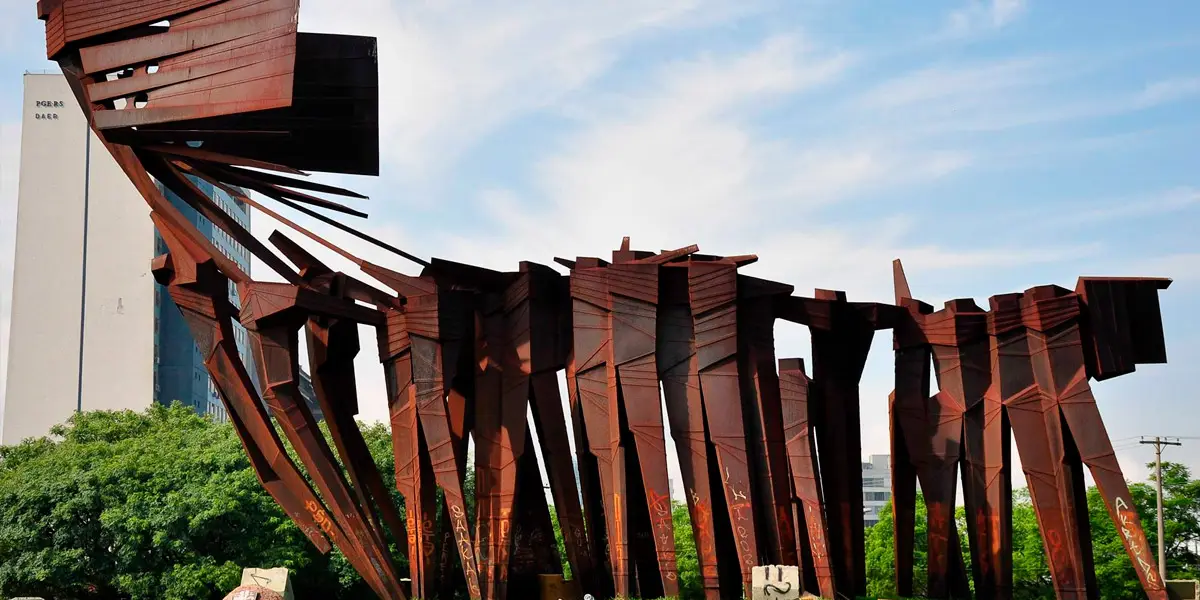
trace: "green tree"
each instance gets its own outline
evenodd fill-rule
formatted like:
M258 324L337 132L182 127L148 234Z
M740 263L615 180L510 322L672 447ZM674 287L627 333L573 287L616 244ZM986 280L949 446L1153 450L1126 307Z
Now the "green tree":
M155 406L145 412L83 412L51 432L62 440L36 439L0 449L0 597L27 595L77 599L138 598L220 598L238 583L243 566L287 567L292 571L295 584L316 597L363 597L361 579L337 551L321 556L260 486L231 427L195 415L190 409L178 405L171 407ZM386 426L364 428L373 452L387 444ZM388 451L374 455L390 485L392 452Z
M1164 522L1167 544L1165 549L1168 579L1200 579L1200 558L1192 549L1200 539L1200 480L1193 480L1189 469L1180 463L1163 463ZM1121 538L1097 489L1093 487L1088 492L1089 517L1092 531L1097 577L1100 588L1114 597L1137 597L1142 594L1139 580L1122 542ZM1157 564L1157 502L1153 471L1149 483L1134 483L1129 486L1133 503L1141 519L1148 543L1147 551Z
M896 572L893 547L895 527L891 500L880 511L880 520L867 530L865 543L868 586L868 594L874 597L897 597L895 582ZM918 493L915 506L914 563L914 592L921 592L925 590L927 575L927 510L922 495Z
M704 598L704 591L699 569L698 556L689 512L686 504L672 500L672 513L677 565L680 585L680 600L700 600Z
M1027 491L1022 489L1014 491L1013 525L1014 600L1029 600L1053 597L1053 590L1049 583L1049 572L1045 559L1035 517ZM880 512L880 522L868 529L866 543L867 559L868 593L874 597L895 598L894 524L890 500ZM918 493L915 510L914 561L914 592L920 594L927 588L927 540L926 509L922 495ZM969 542L966 537L965 510L958 506L956 514L964 564L970 570Z

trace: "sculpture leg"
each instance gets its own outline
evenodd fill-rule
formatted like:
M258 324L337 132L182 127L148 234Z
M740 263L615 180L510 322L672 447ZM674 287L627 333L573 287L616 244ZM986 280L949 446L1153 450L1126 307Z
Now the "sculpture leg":
M412 334L413 387L417 398L417 409L423 435L429 450L429 459L436 484L442 489L446 510L450 513L451 527L456 532L455 543L471 599L481 598L477 563L466 517L466 505L462 487L456 443L451 434L450 421L445 400L444 374L442 368L442 354L440 344L436 341ZM448 573L441 573L442 578L449 577Z
M754 525L753 508L750 498L751 491L747 460L746 439L743 432L736 361L727 361L700 373L701 388L704 400L707 425L715 448L721 483L741 568L744 588L749 592L753 567L759 564L758 547Z
M1167 594L1157 568L1156 561L1148 544L1138 515L1086 378L1082 371L1063 394L1062 411L1083 461L1091 472L1144 589L1151 600L1165 600Z
M617 369L634 450L642 480L630 484L642 486L645 505L649 520L652 544L656 551L658 569L661 580L658 585L666 596L678 595L678 582L669 483L667 476L664 430L662 424L662 407L654 358L654 354L623 364Z
M896 591L900 596L907 597L913 595L915 527L915 510L917 479L917 473L909 454L906 434L893 392L889 400L889 409L891 425L891 469L892 511L894 527L894 536L893 549Z
M784 436L779 379L775 371L774 340L773 328L775 319L769 297L740 300L738 313L739 341L742 346L742 356L739 363L742 373L740 379L747 432L750 438L755 471L757 507L755 513L761 522L760 530L766 536L761 542L766 554L762 560L776 564L799 565L792 515L788 458Z
M568 451L570 447L555 371L539 371L532 376L534 421L546 466L552 493L568 559L574 577L579 580L585 590L594 590L592 556L589 550L584 517L579 500L571 457Z
M342 551L381 597L400 596L399 577L393 572L390 558L378 539L371 535L364 508L355 503L347 482L307 405L300 396L298 384L298 329L301 323L297 322L264 329L253 328L250 338L264 383L264 400L305 466L316 486L333 509L335 519L342 524L349 543ZM257 306L255 300L259 293L253 286L243 293L243 306ZM243 316L250 321L250 313L243 309Z
M422 487L419 451L420 430L416 407L416 396L411 384L412 374L410 354L406 351L401 355L387 359L384 365L388 394L396 485L405 503L406 538L411 584L411 595L417 598L429 597L434 591L430 564L426 564L422 541L422 523L425 517L420 492Z
M988 552L984 554L990 559L995 591L992 597L998 600L1012 597L1013 586L1012 531L1012 488L1011 465L1012 431L1009 414L1002 399L1000 382L995 379L998 372L999 352L994 349L990 351L993 383L984 396L983 438L985 467L985 514L988 527ZM996 344L996 338L991 338L991 343Z
M204 365L216 382L230 419L245 449L259 481L321 553L327 553L331 548L329 537L336 543L345 543L341 531L327 514L320 500L287 455L259 399L249 375L239 357L232 329L232 310L221 311L221 307L228 304L223 280L218 294L206 295L174 285L169 286L168 290L187 322L202 350L208 353ZM212 344L206 348L203 341Z
M1074 512L1074 483L1062 456L1061 418L1054 403L1044 398L1035 386L1005 401L1011 420L1014 436L1046 549L1047 558L1059 600L1085 600L1089 598L1079 544L1072 516Z
M805 375L803 362L799 359L780 359L779 364L781 402L789 456L789 462L795 496L799 502L797 524L803 524L803 535L798 535L805 550L806 560L811 561L811 569L806 565L805 571L806 589L819 590L823 598L837 598L835 583L830 563L830 555L819 471L816 462L816 441L812 431L812 414L819 411L820 392L813 389L817 386Z
M310 364L315 392L326 418L332 438L350 477L352 485L382 539L384 530L369 507L373 504L379 507L383 522L397 543L403 544L406 537L404 523L377 469L373 468L373 461L365 440L354 419L358 405L353 360L359 349L357 324L349 321L340 321L327 328L320 325L316 319L310 319L307 326Z
M720 592L712 504L709 481L703 409L694 359L688 355L685 340L683 360L664 374L662 381L670 426L678 453L681 475L685 489L697 552L698 568L707 600L719 600ZM690 316L685 313L684 317L690 332Z

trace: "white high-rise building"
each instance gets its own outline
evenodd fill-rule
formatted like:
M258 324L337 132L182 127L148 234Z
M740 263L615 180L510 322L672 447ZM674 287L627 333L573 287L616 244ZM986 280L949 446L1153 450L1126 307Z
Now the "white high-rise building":
M167 249L153 227L147 204L93 132L62 74L25 74L15 254L5 397L0 423L0 445L15 444L26 438L46 435L52 426L83 410L143 410L155 402L167 404L177 401L224 421L225 408L188 327L164 286L156 284L150 270L152 258ZM250 272L251 253L173 194L164 190L165 197L228 257ZM194 177L192 182L248 231L252 214L244 202ZM235 321L233 328L241 356L258 386L247 330ZM312 384L302 372L301 394L320 419ZM236 288L230 285L230 302L238 303Z
M867 527L874 526L880 519L880 512L891 497L891 484L890 455L871 455L868 462L862 463L864 511L864 522Z
M133 186L90 129L83 113L62 74L25 74L15 251L6 393L0 444L13 444L27 437L45 435L53 425L64 421L78 410L145 408L153 401L154 369L155 283L149 270L155 239L147 208Z

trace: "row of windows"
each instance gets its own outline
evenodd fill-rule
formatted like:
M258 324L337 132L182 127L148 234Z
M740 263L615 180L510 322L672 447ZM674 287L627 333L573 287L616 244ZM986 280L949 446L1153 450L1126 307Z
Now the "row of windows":
M864 492L863 497L864 501L877 501L881 502L890 499L890 492Z

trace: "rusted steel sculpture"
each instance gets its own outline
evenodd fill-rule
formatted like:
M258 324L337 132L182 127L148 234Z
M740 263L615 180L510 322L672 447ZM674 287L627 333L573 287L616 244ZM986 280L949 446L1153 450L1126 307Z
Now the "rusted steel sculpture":
M738 273L757 257L701 255L695 246L657 253L632 249L627 238L611 258L556 259L569 273L525 261L508 273L437 259L424 261L329 217L324 210L363 218L364 213L322 196L363 199L352 191L309 181L304 170L369 175L378 173L376 44L373 38L297 33L298 0L40 0L36 12L46 23L48 57L58 61L93 129L144 198L168 249L152 266L193 331L255 473L268 493L322 553L338 548L379 598L523 598L536 596L538 575L561 573L564 558L584 591L598 596L679 593L666 436L673 436L706 599L741 598L757 564L786 562L802 567L804 588L828 598L866 593L858 384L876 330L894 329L896 380L891 409L898 590L911 594L914 505L918 483L928 504L929 597L964 597L969 584L952 511L961 470L975 595L990 600L1012 594L1010 435L1020 451L1059 598L1096 598L1082 485L1082 465L1090 468L1149 598L1167 598L1088 384L1166 360L1158 298L1168 279L1081 278L1074 291L1049 285L991 298L987 311L968 300L951 300L939 311L913 298L897 261L895 304L847 301L845 293L818 289L812 298L793 295L794 287ZM389 407L396 490L388 490L358 427L355 360L360 325L375 328ZM269 237L279 255L230 217L195 184L202 179L356 265L387 291L328 267L279 231ZM414 276L361 260L251 197L251 191L419 264ZM154 179L255 255L284 281L257 282L221 252L166 199ZM813 335L811 378L800 359L776 360L773 331L777 318L805 325ZM299 337L303 327L316 394L329 426L328 440L298 397ZM239 357L231 331L234 318L247 326L264 384L261 397ZM553 545L555 516L563 534L564 556ZM566 412L556 378L566 370ZM229 303L228 285L237 285L241 307ZM407 553L407 575L390 549ZM476 494L469 498L467 479L473 468Z
M836 588L830 563L830 555L819 471L816 461L816 439L812 432L812 407L821 394L809 394L815 384L805 373L803 359L780 359L779 372L784 422L789 425L786 434L793 493L799 504L797 522L805 525L797 533L802 556L806 588L819 593L823 598L836 598Z

